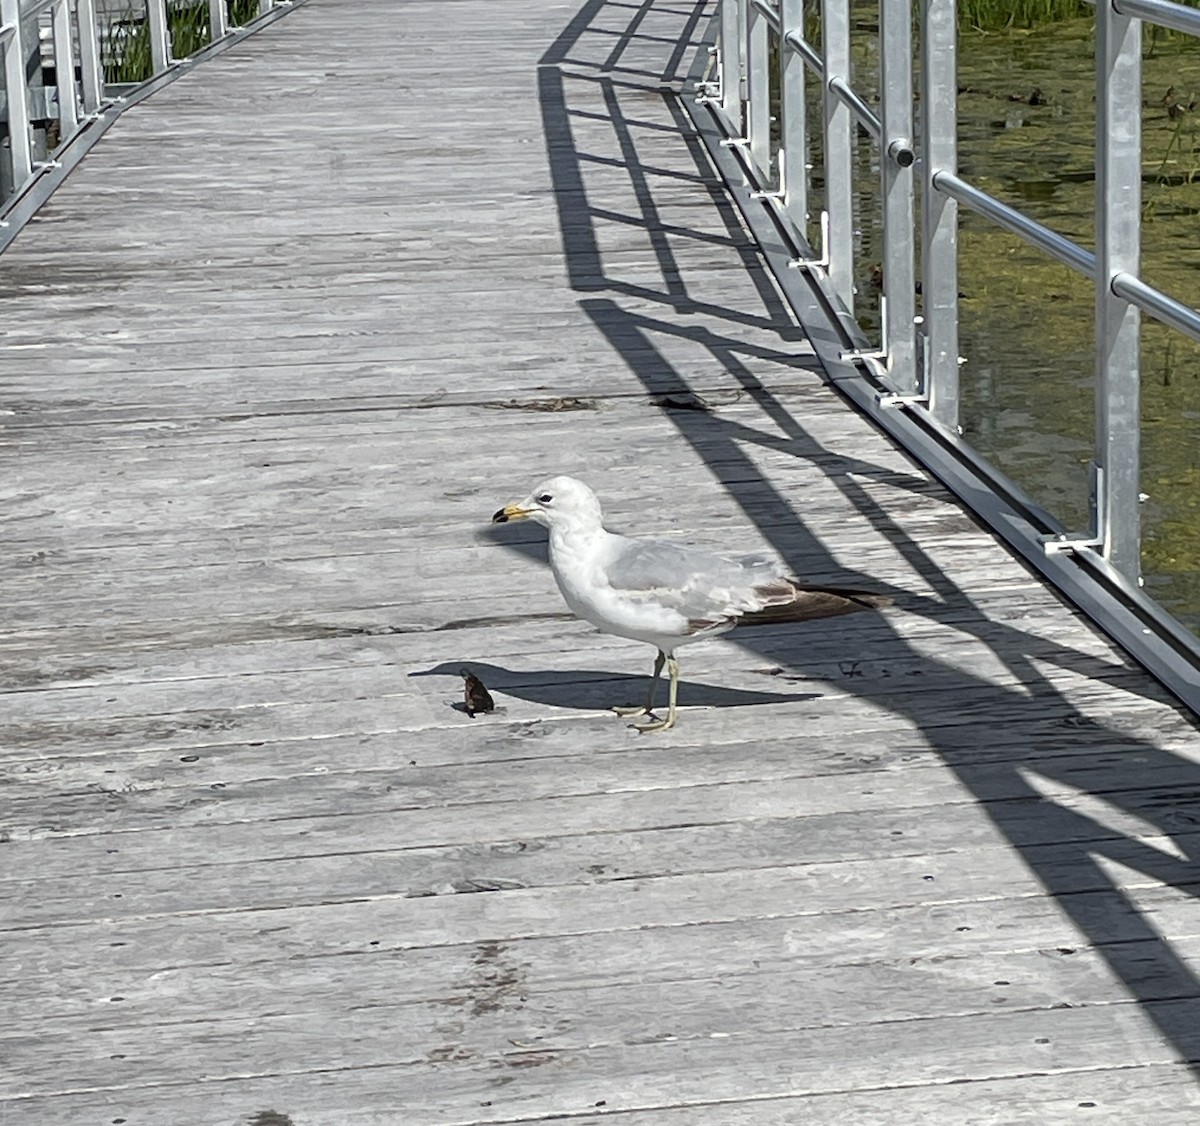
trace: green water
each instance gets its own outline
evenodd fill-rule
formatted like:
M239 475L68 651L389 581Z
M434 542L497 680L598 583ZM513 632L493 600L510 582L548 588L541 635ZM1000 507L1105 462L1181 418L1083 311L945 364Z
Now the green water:
M967 360L962 369L962 423L968 440L1073 532L1088 526L1088 466L1093 450L1093 296L1090 282L980 218L960 210L960 350ZM1094 86L1093 31L1091 18L1061 21L1034 31L959 32L959 164L963 177L1090 249L1094 248ZM1143 567L1147 591L1190 626L1200 631L1200 346L1145 317L1142 332L1142 490L1150 496L1143 508ZM1143 278L1188 305L1200 305L1200 41L1146 30L1143 47ZM878 324L879 164L874 144L860 136L858 152L856 311L868 331ZM855 87L868 92L877 88L878 54L871 5L864 5L854 33ZM820 160L816 161L813 214L822 209Z

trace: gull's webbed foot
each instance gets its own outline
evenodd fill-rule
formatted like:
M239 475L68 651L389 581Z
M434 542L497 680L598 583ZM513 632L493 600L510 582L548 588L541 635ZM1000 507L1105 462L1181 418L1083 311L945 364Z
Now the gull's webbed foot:
M652 681L651 694L643 713L652 717L648 722L631 724L641 733L649 733L667 730L675 726L677 715L676 707L679 676L678 664L673 655L667 656L660 651L655 667L655 675ZM668 713L665 719L653 718L653 689L664 661L667 665L669 677L669 702ZM638 709L632 709L626 714L638 714Z
M668 730L676 725L676 709L671 709L665 719L654 718L650 722L640 723L634 723L630 725L640 733L649 733Z

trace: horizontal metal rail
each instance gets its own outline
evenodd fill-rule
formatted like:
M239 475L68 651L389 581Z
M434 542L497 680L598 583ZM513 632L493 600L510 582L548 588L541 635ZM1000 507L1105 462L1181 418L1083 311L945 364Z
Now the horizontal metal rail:
M954 174L938 171L933 173L932 182L937 189L977 213L1021 237L1064 264L1093 280L1097 276L1095 255L1008 205L970 185ZM1156 319L1200 342L1200 312L1185 305L1133 275L1120 272L1113 275L1110 283L1112 292Z
M935 170L930 177L932 185L938 190L975 212L1024 239L1064 264L1094 280L1096 272L1095 255L1047 227L1027 217L1021 212L971 185L955 174L942 170Z
M833 77L827 83L828 89L838 97L851 111L857 119L878 142L882 137L883 129L881 120L848 84L841 77Z
M751 6L764 16L767 22L777 34L781 29L781 19L779 11L769 0L750 0Z
M1112 8L1119 14L1129 17L1138 18L1165 28L1178 31L1195 36L1200 36L1200 11L1163 0L1116 0Z
M717 125L693 114L731 188L837 386L927 464L1012 544L1195 709L1200 710L1200 640L1143 594L1140 579L1140 315L1146 314L1200 342L1200 313L1143 281L1140 275L1141 123L1141 19L1200 37L1200 10L1164 0L1096 0L1096 248L1089 250L958 175L956 83L957 11L955 0L918 0L922 138L913 138L912 0L879 0L879 113L851 85L849 0L820 0L821 52L803 37L803 20L817 0L719 0L721 99L700 98ZM1068 531L962 439L958 419L958 208L970 210L1092 281L1095 311L1095 453L1091 477L1092 519L1083 532ZM854 317L855 133L860 125L878 146L883 191L881 341L868 343ZM820 253L809 244L809 174L820 145L826 211L819 217ZM820 82L823 109L819 131L807 127L805 84L811 74ZM766 27L778 33L779 108L772 107ZM771 114L779 113L778 183L770 184ZM922 209L919 256L912 210L917 169ZM919 317L913 299L917 258L924 276Z
M828 80L828 88L848 107L858 120L877 141L882 137L882 123L878 116L848 84L843 78L836 76ZM796 52L814 73L823 75L824 65L818 52L807 42L799 31L791 30L782 36L782 42L787 49ZM768 0L752 0L756 7L765 7Z
M1163 323L1170 326L1200 342L1200 314L1194 309L1179 302L1133 275L1120 272L1111 277L1111 289L1115 295L1131 303Z
M819 54L813 46L807 42L799 30L793 29L784 34L783 39L785 46L795 52L802 58L809 69L819 76L823 74L824 64Z

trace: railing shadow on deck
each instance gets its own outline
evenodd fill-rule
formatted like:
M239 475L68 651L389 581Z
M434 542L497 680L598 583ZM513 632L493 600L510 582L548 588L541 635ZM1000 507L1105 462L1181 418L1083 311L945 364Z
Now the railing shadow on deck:
M587 0L540 61L539 80L547 146L572 284L599 333L652 393L689 390L688 379L655 347L655 335L680 333L710 348L787 437L782 439L701 411L672 411L670 418L749 518L800 575L880 586L869 575L848 573L833 562L806 528L803 514L762 475L741 448L748 443L768 444L810 464L817 475L834 455L853 475L895 477L893 472L824 448L741 362L745 343L622 308L619 298L630 295L676 309L694 307L735 324L764 324L780 333L780 353L763 358L794 366L786 344L799 333L746 237L699 140L691 133L678 100L681 79L710 13L705 0L661 4ZM1115 884L1105 866L1111 861L1174 888L1183 896L1200 897L1200 765L1082 715L1038 669L1045 662L1101 680L1113 666L983 616L950 579L846 471L829 476L855 511L887 536L936 593L924 595L895 590L900 613L921 615L980 636L1030 693L1000 686L915 651L894 632L885 643L890 656L923 661L951 691L936 696L967 698L976 704L966 732L938 722L935 700L913 693L880 695L879 703L911 721L977 800L1068 918L1096 949L1184 1060L1200 1072L1200 981L1131 897ZM662 140L661 132L641 143L637 112L626 112L625 102L644 106L648 96L666 105L729 232L730 246L751 274L765 313L690 304L687 277L681 274L655 206L655 172L640 156ZM606 278L598 248L602 217L588 205L582 168L593 157L574 146L570 121L576 115L608 118L663 276L661 287L632 287ZM1065 757L1032 750L1024 759L1000 765L977 754L998 728L1036 719L1047 700L1061 706L1053 724L1072 745ZM1166 839L1162 849L1124 835L1086 814L1041 797L1036 779L1078 789L1090 764L1107 771L1102 792L1086 795L1095 804L1138 819ZM669 12L677 17L678 43L663 48L660 72L622 67L624 51L640 34L652 6L656 19ZM789 659L786 631L741 631L734 640L772 663ZM540 687L541 697L569 705L579 684ZM566 81L589 84L596 93L585 105L573 105ZM869 699L875 690L868 681L844 682Z

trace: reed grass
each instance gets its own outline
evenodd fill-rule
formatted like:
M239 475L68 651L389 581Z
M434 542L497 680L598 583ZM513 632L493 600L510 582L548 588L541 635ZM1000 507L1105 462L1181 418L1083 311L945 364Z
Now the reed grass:
M987 31L994 31L1015 28L1034 28L1058 21L1090 16L1095 9L1081 0L958 0L959 27Z
M110 22L102 47L102 63L106 84L129 84L145 81L153 75L149 27L142 4L135 6L131 0L124 13ZM167 19L173 58L186 58L211 42L208 0L194 0L183 4L167 3ZM238 27L256 17L259 11L258 0L227 0L228 23Z

